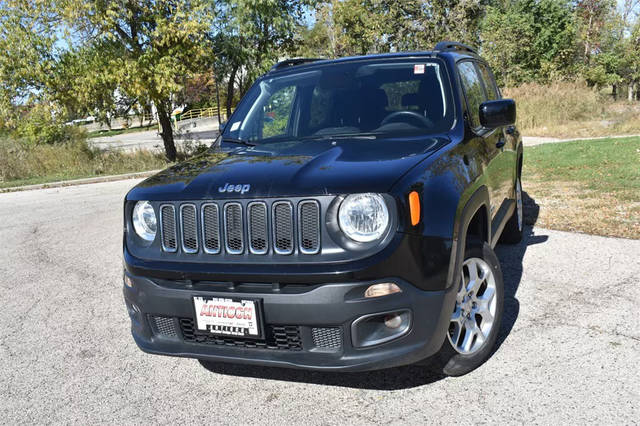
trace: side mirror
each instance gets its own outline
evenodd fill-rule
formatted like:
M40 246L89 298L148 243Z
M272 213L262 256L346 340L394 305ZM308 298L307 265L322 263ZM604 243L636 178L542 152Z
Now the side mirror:
M219 132L222 133L223 133L224 130L226 126L227 122L225 121L220 123L219 124Z
M502 99L500 100L488 101L481 103L479 114L480 124L484 127L490 129L514 124L516 120L516 105L514 99Z

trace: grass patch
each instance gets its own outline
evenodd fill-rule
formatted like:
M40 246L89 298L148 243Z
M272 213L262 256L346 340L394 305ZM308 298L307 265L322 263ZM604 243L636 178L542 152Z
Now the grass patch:
M541 136L571 138L633 134L640 134L640 104L636 102L629 102L621 100L616 102L609 96L589 87L583 82L558 82L547 85L542 85L534 83L525 84L516 88L504 88L504 96L515 99L517 104L517 123L520 131L527 136Z
M152 130L159 128L157 124L152 124L145 126L128 128L124 129L103 130L99 130L93 131L88 133L87 137L90 138L103 137L119 135L129 133L133 133Z
M602 235L632 238L640 238L640 136L631 138L594 140L540 145L526 149L523 171L523 183L524 189L539 208L536 224L543 227ZM533 207L529 202L529 211Z
M51 182L55 181L144 171L165 168L167 163L162 154L145 151L139 151L132 153L128 153L112 150L101 150L90 148L84 139L63 144L51 145L35 145L22 143L13 139L3 138L0 142L0 188Z

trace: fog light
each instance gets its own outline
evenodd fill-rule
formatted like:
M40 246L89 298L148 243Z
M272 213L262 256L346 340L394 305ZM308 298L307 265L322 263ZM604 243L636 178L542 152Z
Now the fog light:
M364 294L364 298L374 298L402 292L402 290L396 284L392 283L378 283L368 287Z
M384 322L385 326L391 329L396 329L401 326L403 321L401 316L397 314L390 314L392 315L388 315L384 318Z
M411 320L412 316L410 310L406 309L393 312L383 312L366 315L355 320L352 324L351 328L352 342L354 347L368 347L388 342L398 338L408 333L411 328Z

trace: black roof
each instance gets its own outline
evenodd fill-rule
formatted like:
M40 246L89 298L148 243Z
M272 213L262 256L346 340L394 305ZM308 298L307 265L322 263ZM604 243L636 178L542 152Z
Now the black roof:
M428 51L412 51L352 56L338 58L334 59L314 58L296 58L284 60L277 63L270 69L269 74L287 70L295 67L309 65L324 65L328 64L373 59L415 57L434 57L440 54L449 54L457 56L478 58L478 54L476 50L469 46L461 43L448 41L444 41L436 44L434 50Z

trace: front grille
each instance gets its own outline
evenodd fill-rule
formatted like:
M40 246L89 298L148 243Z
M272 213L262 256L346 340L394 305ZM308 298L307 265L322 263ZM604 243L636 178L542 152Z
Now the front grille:
M267 253L268 247L268 238L267 209L266 204L259 202L255 202L248 205L248 213L249 247L251 252L255 254L263 254Z
M197 332L194 320L187 318L182 318L179 321L184 341L188 342L212 345L219 345L252 348L279 350L299 351L302 350L302 343L300 335L300 328L297 326L283 326L267 325L265 328L265 340L260 340L243 338L219 336L206 333Z
M315 200L302 200L296 203L286 200L277 200L272 202L266 201L190 202L160 205L160 228L162 249L166 252L181 252L189 254L203 253L211 255L225 254L234 255L265 255L271 253L282 255L289 255L299 253L304 255L319 254L321 250L321 227L322 219L320 203Z
M226 247L228 253L233 254L242 254L244 250L244 233L243 229L242 206L238 203L227 203L224 208L224 220Z
M177 239L176 228L175 209L173 205L164 205L160 207L161 223L162 226L161 231L162 245L164 250L168 252L175 252L177 249Z
M177 333L174 321L174 319L169 317L155 316L149 316L150 320L154 329L155 334L157 334L168 337L176 337Z
M332 349L340 349L342 346L342 332L341 328L337 327L327 327L325 328L312 328L312 337L314 345L319 348Z
M204 251L209 254L217 254L221 252L220 235L219 214L218 205L211 203L207 203L202 206L202 217L203 243Z
M285 201L273 203L273 225L274 247L275 252L279 254L291 254L293 251L293 243L294 239L293 232L293 209L291 203Z
M320 246L320 209L317 201L311 200L307 200L300 203L298 207L299 212L298 216L299 236L299 244L301 252L305 254L314 254L318 253Z
M181 223L182 229L182 248L185 253L196 253L198 250L197 223L197 214L195 205L191 204L183 204L180 208Z

